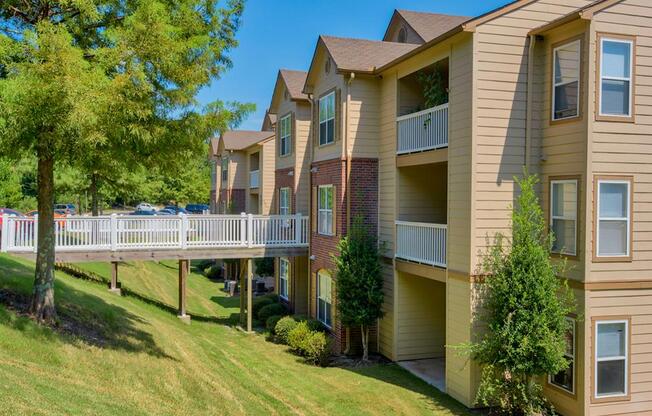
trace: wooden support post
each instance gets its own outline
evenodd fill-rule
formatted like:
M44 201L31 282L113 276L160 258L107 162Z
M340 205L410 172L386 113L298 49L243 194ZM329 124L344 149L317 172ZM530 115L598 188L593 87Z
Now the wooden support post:
M240 324L243 328L245 324L245 289L246 285L245 280L245 260L241 259L239 263L239 268L238 272L239 282L240 307Z
M190 321L190 316L186 314L186 290L188 270L188 260L179 260L179 265L178 269L179 273L179 302L178 317L188 324Z
M252 321L253 287L253 262L250 257L247 261L247 272L246 270L247 276L247 331L252 333Z
M116 294L121 295L121 285L118 278L118 263L117 261L113 261L112 263L111 261L111 279L109 287L109 291Z

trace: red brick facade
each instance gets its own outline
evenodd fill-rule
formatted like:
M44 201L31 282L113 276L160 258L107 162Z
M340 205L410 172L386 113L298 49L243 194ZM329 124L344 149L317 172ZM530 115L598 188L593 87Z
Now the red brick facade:
M246 194L244 189L225 189L220 191L220 197L218 201L218 212L223 212L226 206L226 214L238 214L245 211Z
M274 213L279 214L279 190L286 187L290 189L290 213L296 213L296 207L295 196L296 192L295 185L295 178L294 174L295 168L291 168L279 169L275 171L275 184L273 200Z
M318 234L318 227L312 227L310 254L315 257L311 264L311 298L311 315L316 316L317 271L324 269L328 270L334 278L334 265L331 256L337 252L337 243L342 236L346 235L347 229L346 192L351 192L350 196L351 220L359 215L363 217L363 222L373 234L377 234L378 214L378 159L353 159L351 164L350 191L346 186L346 161L338 159L312 163L311 182L313 189L322 185L334 185L334 217L336 234L332 236ZM334 317L332 330L335 342L334 349L336 353L342 352L345 347L345 330ZM357 332L350 337L352 347L359 345L359 336ZM313 211L311 221L318 221L317 213ZM335 293L333 293L333 308L336 309ZM370 342L370 347L375 348L374 342ZM334 292L338 289L334 282Z

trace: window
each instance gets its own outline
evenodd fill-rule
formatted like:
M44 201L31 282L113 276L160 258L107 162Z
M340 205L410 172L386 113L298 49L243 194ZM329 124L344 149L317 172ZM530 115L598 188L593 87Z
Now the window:
M406 43L407 39L407 32L405 28L403 27L400 28L398 35L398 40L397 38L398 43Z
M224 158L223 157L221 164L221 174L222 180L223 182L228 181L228 159Z
M291 115L287 115L280 120L279 125L279 133L280 139L279 152L280 156L290 155L291 149Z
M288 258L280 258L279 267L279 296L283 299L288 300L288 293L289 272L290 264Z
M554 234L554 241L552 251L556 253L572 255L576 255L577 218L578 204L577 198L578 192L578 180L553 180L550 187L551 197L551 229Z
M331 317L332 297L331 299L332 281L330 274L324 271L320 271L317 276L318 280L317 295L318 299L317 306L317 316L318 320L328 327L330 328L332 324Z
M319 99L319 145L326 145L334 142L335 114L335 93L331 91L331 93Z
M581 41L577 40L553 49L553 57L554 61L553 70L552 115L552 120L561 120L579 116L580 90Z
M284 187L286 188L280 188L279 193L279 214L282 215L289 215L290 213L290 206L289 202L290 194L290 188Z
M601 398L619 396L623 396L628 395L628 320L606 320L604 321L596 321L595 328L595 358L594 369L595 389L594 394L596 398Z
M569 392L574 394L575 390L574 380L575 374L575 335L576 327L575 320L569 317L567 318L568 326L568 330L566 334L566 350L564 355L569 364L567 368L554 375L549 375L549 383Z
M626 180L608 180L602 179L598 180L597 191L597 243L596 251L598 257L628 257L630 253L630 187L630 181Z
M319 186L318 205L318 230L319 234L329 235L333 235L333 185Z
M600 115L622 117L631 117L632 86L633 48L634 44L633 40L616 39L606 38L600 38L600 49L601 53L600 58Z

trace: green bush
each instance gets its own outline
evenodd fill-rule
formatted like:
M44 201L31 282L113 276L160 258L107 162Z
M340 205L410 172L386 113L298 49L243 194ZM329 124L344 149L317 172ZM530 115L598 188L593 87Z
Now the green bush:
M268 305L275 303L276 302L272 299L266 296L263 296L253 299L252 306L252 312L254 317L258 317L258 312L259 314L260 309Z
M292 351L296 352L301 354L303 350L303 346L304 340L306 340L312 331L310 330L306 321L298 322L294 329L291 330L288 335L288 345Z
M295 315L294 318L297 322L306 322L310 330L324 332L326 329L323 324L319 321L315 319L305 315Z
M284 344L288 345L288 340L289 334L298 324L297 320L290 316L285 316L280 319L276 325L274 331L277 341Z
M277 324L282 317L283 319L283 315L273 315L268 318L265 323L266 328L270 333L274 334L275 329Z
M287 308L283 304L277 303L271 303L260 308L258 312L257 317L260 322L266 322L269 317L276 315L287 315Z
M316 365L325 366L327 365L331 354L331 344L330 339L324 332L316 331L310 331L301 344L301 352L307 361Z
M216 280L222 277L222 268L216 265L213 265L206 269L205 272L206 277L212 280Z

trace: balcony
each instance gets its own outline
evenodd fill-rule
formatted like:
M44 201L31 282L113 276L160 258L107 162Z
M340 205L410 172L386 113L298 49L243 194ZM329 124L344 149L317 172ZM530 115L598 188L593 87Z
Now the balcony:
M250 189L258 189L260 184L260 171L258 170L254 170L249 172L249 185Z
M398 134L397 145L397 154L399 155L420 152L448 147L448 115L449 103L445 104L414 113L401 116L397 118L397 130Z
M446 252L447 224L424 223L420 222L396 221L396 233L395 256L397 259L401 259L437 267L446 268L447 263Z

